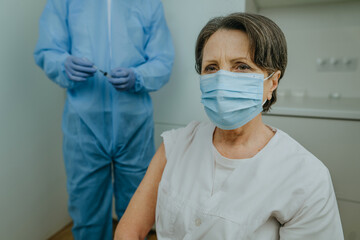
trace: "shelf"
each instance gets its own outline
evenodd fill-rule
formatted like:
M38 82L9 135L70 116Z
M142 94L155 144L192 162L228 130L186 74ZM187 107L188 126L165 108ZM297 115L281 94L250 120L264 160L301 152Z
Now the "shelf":
M299 6L314 4L320 4L337 3L341 3L359 1L357 0L253 0L254 4L259 8L265 8L280 7Z
M345 98L335 99L315 97L278 97L278 101L274 104L270 112L264 114L267 115L296 116L301 117L326 118L331 119L336 119L353 120L360 121L360 98Z

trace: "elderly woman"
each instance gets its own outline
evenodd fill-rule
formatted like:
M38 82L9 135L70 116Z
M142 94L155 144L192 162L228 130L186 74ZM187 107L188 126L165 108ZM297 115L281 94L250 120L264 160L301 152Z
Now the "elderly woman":
M199 34L196 46L196 69L200 75L200 86L202 93L202 102L211 123L192 122L187 127L163 133L163 142L154 157L143 180L132 199L116 230L116 239L143 239L156 220L157 236L159 240L168 239L191 239L222 240L247 239L338 240L343 239L342 229L336 199L328 169L314 156L288 135L280 130L266 125L262 121L261 111L267 112L276 100L276 91L279 82L284 74L287 62L287 49L284 35L277 25L268 18L258 15L242 13L235 13L228 16L216 18L209 21Z

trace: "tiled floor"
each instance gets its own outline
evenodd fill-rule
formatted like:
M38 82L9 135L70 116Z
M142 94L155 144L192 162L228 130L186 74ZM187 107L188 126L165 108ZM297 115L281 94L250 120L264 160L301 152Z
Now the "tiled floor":
M48 239L49 240L74 240L73 236L72 235L71 229L72 227L72 223L65 227L53 236ZM155 232L150 232L148 236L147 237L148 240L157 240ZM113 223L114 229L115 231L116 224L117 224L115 220Z

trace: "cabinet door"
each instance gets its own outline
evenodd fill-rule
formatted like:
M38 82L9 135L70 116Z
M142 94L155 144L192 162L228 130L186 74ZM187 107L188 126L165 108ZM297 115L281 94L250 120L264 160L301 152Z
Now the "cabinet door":
M353 202L338 200L338 205L341 217L342 224L345 238L345 240L360 240L360 204Z

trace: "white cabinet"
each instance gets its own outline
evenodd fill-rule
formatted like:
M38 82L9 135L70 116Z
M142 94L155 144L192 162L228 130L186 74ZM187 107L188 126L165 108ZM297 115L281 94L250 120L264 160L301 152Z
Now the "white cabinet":
M360 204L358 203L347 201L338 200L338 205L340 212L343 229L345 237L345 240L359 240L360 238Z
M286 0L251 0L258 8L285 7L290 7L307 5L311 5L318 4L316 5L322 4L324 5L332 3L344 3L352 1L357 1L355 0L290 0L292 1Z

